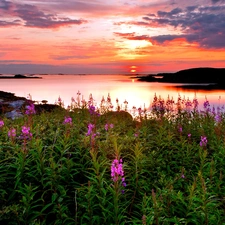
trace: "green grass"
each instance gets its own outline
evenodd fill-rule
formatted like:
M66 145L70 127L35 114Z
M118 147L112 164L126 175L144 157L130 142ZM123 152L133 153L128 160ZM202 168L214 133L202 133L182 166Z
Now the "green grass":
M202 112L195 110L191 111L179 109L176 113L168 111L165 103L161 103L156 99L154 103L155 108L148 115L143 111L134 120L126 113L118 113L108 112L108 107L100 116L95 110L90 113L86 107L76 107L69 111L57 110L50 113L45 112L39 115L26 115L22 118L15 120L11 120L1 117L4 124L0 129L0 224L12 225L17 224L44 224L48 225L55 224L76 225L83 224L93 225L128 224L157 224L161 225L184 224L190 225L201 224L221 225L225 223L225 114L221 111L215 112L208 108ZM122 187L122 176L118 176L118 180L114 182L111 176L111 166L114 159L122 159L126 187ZM30 127L31 139L20 134L23 126ZM12 128L16 128L16 138L8 138L8 131ZM207 143L200 146L201 136L207 137ZM72 118L72 124L63 122L66 116ZM94 125L87 136L89 123ZM105 129L106 124L115 126ZM219 121L214 120L216 115L220 117Z

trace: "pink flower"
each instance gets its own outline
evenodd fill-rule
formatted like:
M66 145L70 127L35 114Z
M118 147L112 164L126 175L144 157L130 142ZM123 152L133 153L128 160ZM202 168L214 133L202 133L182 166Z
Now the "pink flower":
M72 125L72 118L70 117L65 117L63 124L68 124Z
M14 138L16 135L16 129L15 128L11 128L8 132L8 137L10 138Z
M206 146L208 141L206 136L201 136L200 146L202 147Z
M33 103L31 104L26 106L26 109L25 114L30 115L35 114L36 113L35 109L35 105Z
M125 187L126 187L126 183L125 181L123 167L123 163L122 159L118 160L119 159L114 159L111 166L111 177L114 183L115 182L116 182L120 180L122 182L122 186Z
M105 124L105 129L107 132L110 126L111 130L114 126L114 124Z
M0 120L0 128L4 126L4 121L2 120Z
M86 136L90 136L94 127L94 124L89 123L88 126L88 133L87 131Z
M24 139L28 139L28 138L32 137L32 133L30 131L30 127L23 126L22 129L22 138Z

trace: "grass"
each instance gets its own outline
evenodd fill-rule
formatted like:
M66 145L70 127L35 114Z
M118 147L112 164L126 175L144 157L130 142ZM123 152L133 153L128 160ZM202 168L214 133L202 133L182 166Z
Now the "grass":
M10 120L2 116L0 120L0 224L12 225L17 224L56 224L86 224L90 225L115 224L141 224L145 225L156 224L164 225L175 224L204 224L221 225L225 223L225 115L222 108L215 110L206 102L202 111L198 109L195 98L192 102L179 100L175 103L170 99L164 100L155 96L150 113L138 108L135 119L125 112L112 112L110 101L103 104L98 108L93 106L93 102L83 103L74 101L69 110L58 109L51 112L46 112L36 115L31 106L22 119ZM13 132L9 133L14 128L16 133L14 137Z

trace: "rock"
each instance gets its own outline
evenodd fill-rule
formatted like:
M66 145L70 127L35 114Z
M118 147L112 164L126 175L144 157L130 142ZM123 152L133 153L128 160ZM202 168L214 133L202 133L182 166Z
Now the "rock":
M19 110L15 109L16 110L13 110L9 112L5 113L5 117L6 117L13 120L18 118L23 117L23 115Z
M18 109L22 107L24 105L25 101L23 100L19 100L11 102L10 101L9 106L10 106L16 109Z

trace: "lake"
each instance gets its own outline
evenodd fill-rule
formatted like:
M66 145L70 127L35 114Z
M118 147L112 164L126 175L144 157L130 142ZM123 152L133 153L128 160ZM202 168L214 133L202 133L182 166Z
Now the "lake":
M121 106L124 107L124 101L128 101L128 109L132 109L134 106L138 108L140 107L149 109L153 100L155 93L158 97L159 95L166 100L168 96L172 97L176 101L179 95L183 98L192 100L196 96L201 106L207 97L207 99L211 106L223 106L225 103L225 90L204 90L182 89L181 84L163 83L154 83L138 81L137 79L127 75L36 75L42 77L42 79L0 79L0 90L3 91L15 93L16 96L26 97L30 94L33 100L39 101L46 100L50 103L55 103L59 96L63 101L65 106L71 105L71 98L76 99L78 91L80 92L82 97L87 101L89 99L89 95L92 94L96 104L99 105L103 96L106 100L109 93L110 95L112 103L116 105L116 99L118 99Z

